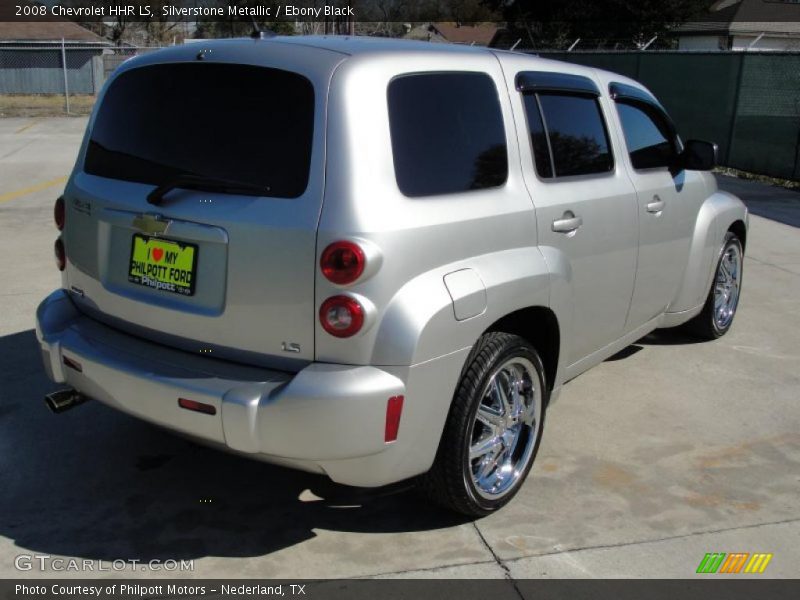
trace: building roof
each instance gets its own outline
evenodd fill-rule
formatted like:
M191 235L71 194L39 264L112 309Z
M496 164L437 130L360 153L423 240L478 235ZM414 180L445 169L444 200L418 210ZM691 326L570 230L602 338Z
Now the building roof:
M402 39L424 41L438 43L447 43L448 41L433 27L431 23L425 23L409 29Z
M682 35L745 34L758 34L762 33L785 36L800 36L800 2L789 0L718 0L710 6L707 12L698 16L676 28L677 33Z
M497 23L467 23L445 22L437 22L429 24L431 29L447 41L452 43L473 44L487 46L495 34L498 28Z
M111 44L108 41L74 22L63 20L64 21L20 22L0 22L0 43L17 42L60 42L63 38L66 42L77 43L98 44L102 43Z
M445 42L471 45L488 46L498 31L498 26L494 23L467 23L445 22L429 22L417 26L409 30L404 37L405 39L435 42Z

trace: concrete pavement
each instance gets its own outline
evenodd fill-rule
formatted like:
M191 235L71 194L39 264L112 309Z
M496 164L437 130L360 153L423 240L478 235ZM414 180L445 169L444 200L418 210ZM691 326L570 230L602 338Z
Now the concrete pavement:
M800 577L800 229L787 224L800 215L800 193L724 179L723 185L744 193L754 213L778 217L784 222L752 216L739 314L730 334L713 343L700 343L671 331L651 335L567 385L559 401L549 410L541 451L527 484L511 505L489 518L471 523L427 505L412 493L373 497L342 490L320 478L241 459L198 446L93 402L57 417L46 410L41 398L56 387L43 376L33 331L33 315L38 301L61 282L52 258L52 205L64 183L50 183L69 174L86 119L0 119L0 487L0 577L82 576L87 573L16 571L15 556L40 554L94 561L192 559L194 570L179 575L198 578L257 577L306 578L381 576L429 577L691 577L706 552L772 552L774 556L763 577ZM177 572L128 571L96 573L103 576L177 576Z

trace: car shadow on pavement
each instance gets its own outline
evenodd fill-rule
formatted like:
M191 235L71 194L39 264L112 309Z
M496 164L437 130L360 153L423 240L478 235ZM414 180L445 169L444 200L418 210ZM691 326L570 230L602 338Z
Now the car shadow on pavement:
M614 362L624 360L638 353L646 346L688 345L700 343L705 341L686 332L679 328L669 328L656 330L648 334L633 344L629 345L610 357L606 359L606 362Z
M642 350L644 348L638 344L631 344L610 357L606 359L606 362L614 362L627 359Z
M676 328L662 329L655 330L637 341L637 344L641 344L647 346L689 345L705 343L708 341L694 335L679 327Z
M18 548L39 553L104 560L194 559L206 556L243 557L264 555L313 538L315 529L373 533L433 530L465 523L465 519L428 504L410 490L392 494L366 493L334 485L324 477L288 470L197 445L93 401L59 415L51 414L44 405L43 395L60 387L46 379L33 330L0 337L0 472L3 491L0 495L0 535L13 541Z

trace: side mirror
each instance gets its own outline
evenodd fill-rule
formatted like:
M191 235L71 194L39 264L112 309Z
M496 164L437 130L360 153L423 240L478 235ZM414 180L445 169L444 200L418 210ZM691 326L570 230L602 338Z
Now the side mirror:
M683 168L691 170L710 171L717 165L718 146L714 143L700 140L689 140L685 142L684 149L681 155L681 164Z

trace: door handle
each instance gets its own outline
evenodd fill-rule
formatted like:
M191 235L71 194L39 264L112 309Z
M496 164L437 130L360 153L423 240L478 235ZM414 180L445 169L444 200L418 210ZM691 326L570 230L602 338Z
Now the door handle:
M582 224L582 219L580 216L576 216L570 211L566 211L561 219L554 220L552 224L552 232L570 233L576 231Z
M665 202L657 195L655 195L650 203L648 203L646 207L648 212L653 213L658 213L662 212L665 206Z

